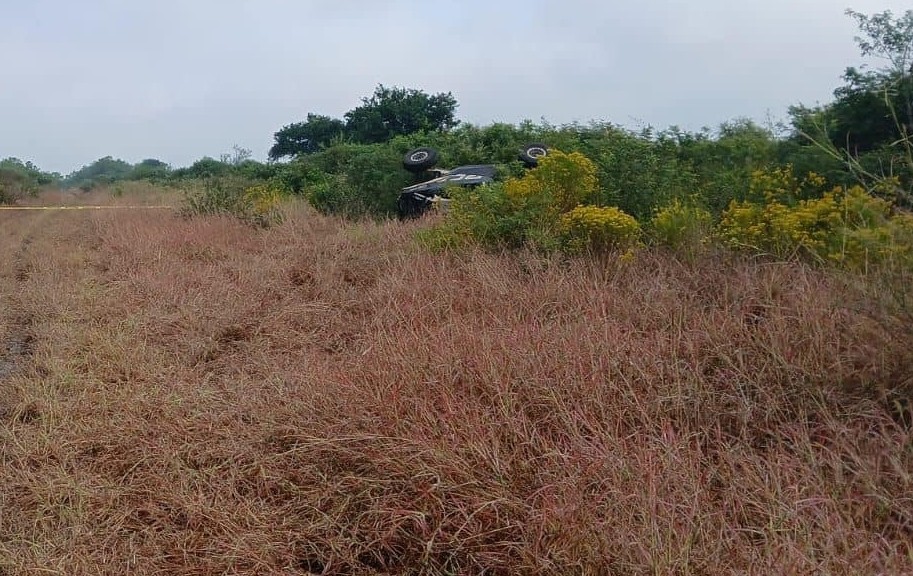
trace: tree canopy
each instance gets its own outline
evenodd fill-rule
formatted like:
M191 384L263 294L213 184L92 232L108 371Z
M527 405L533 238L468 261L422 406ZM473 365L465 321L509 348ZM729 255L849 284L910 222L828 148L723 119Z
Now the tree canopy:
M328 145L333 139L344 133L346 125L343 121L326 116L309 113L305 122L298 122L287 125L274 134L274 143L269 152L270 160L276 160L285 157L316 152L322 146Z
M70 174L65 178L63 183L67 186L71 186L75 187L89 185L93 185L97 183L108 183L120 180L127 179L133 171L133 165L123 160L114 158L110 156L106 156Z
M269 152L270 160L314 153L341 137L354 143L369 144L386 142L397 136L404 136L420 132L448 131L460 123L455 116L458 105L454 96L449 92L430 95L421 90L379 85L371 96L362 98L362 104L346 113L343 120L312 113L308 113L306 121L294 123L285 126L274 134L274 143Z
M458 125L455 114L458 103L450 92L431 95L419 90L394 87L390 89L380 84L371 97L362 99L362 104L345 114L347 135L357 142L367 144L385 142L396 136L407 135L419 132L446 131Z
M861 34L855 38L862 56L880 64L873 68L867 65L847 68L843 76L844 85L834 91L835 100L827 105L813 107L795 106L790 109L795 142L828 150L833 158L842 158L856 175L871 181L882 181L886 178L897 178L902 183L895 191L905 197L902 187L910 188L913 180L913 10L909 10L899 17L888 11L868 16L848 9L847 14L857 22ZM903 202L913 201L913 196Z

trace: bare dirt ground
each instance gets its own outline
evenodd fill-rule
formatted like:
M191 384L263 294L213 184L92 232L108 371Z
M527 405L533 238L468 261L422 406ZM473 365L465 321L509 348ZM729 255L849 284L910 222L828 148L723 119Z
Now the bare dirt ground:
M284 225L261 231L221 217L187 221L168 211L0 212L0 574L913 574L913 437L907 417L913 370L913 339L908 316L849 282L802 265L754 262L717 255L692 265L646 251L633 263L552 260L529 254L434 256L411 242L415 225L344 224L293 206Z

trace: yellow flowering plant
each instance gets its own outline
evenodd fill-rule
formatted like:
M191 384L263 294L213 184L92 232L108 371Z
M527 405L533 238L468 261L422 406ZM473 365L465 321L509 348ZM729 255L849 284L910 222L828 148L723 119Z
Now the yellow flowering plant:
M812 175L801 181L793 177L788 171L780 170L758 178L766 191L763 202L733 201L723 214L718 229L718 235L725 244L734 248L747 248L768 252L781 257L797 254L855 269L866 269L870 266L890 261L895 264L899 262L913 263L913 232L913 217L906 215L893 215L891 204L870 194L860 186L832 189L815 198L794 201L803 182L821 186L820 176Z
M707 243L712 233L713 218L710 212L692 203L687 203L676 198L669 204L657 210L651 219L648 227L651 239L656 243L678 250L694 251Z
M615 207L603 207L588 205L580 205L561 216L559 222L559 238L562 246L568 253L580 253L590 250L602 250L629 247L639 239L642 228L634 218Z
M558 150L554 150L539 160L538 167L520 178L507 180L504 187L506 194L518 207L532 205L540 209L544 218L552 219L593 198L598 188L597 170L596 165L582 154L577 152L566 154Z

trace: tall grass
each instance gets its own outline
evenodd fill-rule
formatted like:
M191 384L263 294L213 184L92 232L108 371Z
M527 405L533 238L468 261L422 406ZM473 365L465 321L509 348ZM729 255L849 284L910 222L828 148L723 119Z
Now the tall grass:
M17 307L32 319L33 355L22 372L0 387L0 572L247 574L693 574L758 573L904 574L913 571L913 439L909 419L913 331L895 309L839 276L794 262L774 264L709 252L688 262L646 248L633 263L617 259L564 261L526 253L433 255L413 245L414 224L347 224L299 208L270 230L253 229L227 217L184 220L164 213L53 217L29 248L33 273L17 285ZM2 276L5 296L14 280Z

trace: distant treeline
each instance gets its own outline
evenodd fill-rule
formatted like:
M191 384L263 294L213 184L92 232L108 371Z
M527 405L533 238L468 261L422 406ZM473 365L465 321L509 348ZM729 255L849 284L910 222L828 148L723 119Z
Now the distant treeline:
M582 152L598 166L599 203L616 206L639 218L679 197L697 201L719 214L731 201L746 197L753 172L790 165L796 174L816 173L834 185L879 183L878 190L890 190L891 200L899 206L913 207L913 11L896 18L889 12L868 16L849 11L864 35L857 39L863 56L882 56L889 65L878 70L846 69L843 85L834 91L834 101L818 107L792 106L787 124L763 126L745 118L730 121L717 128L693 132L674 128L635 131L604 122L555 126L544 122L479 126L462 123L456 118L458 103L451 93L428 94L420 90L381 86L341 119L312 113L304 120L286 125L274 134L268 162L253 161L250 151L238 147L218 159L207 157L177 170L157 158L133 164L107 156L64 177L43 172L32 165L11 158L0 163L0 186L30 189L49 184L86 189L127 180L145 180L178 186L188 181L233 178L255 183L266 182L287 193L305 195L317 208L327 212L383 217L393 211L398 190L411 180L401 166L402 155L413 147L430 146L439 150L442 166L479 163L496 164L506 174L519 172L516 150L526 142L539 141L566 152Z

